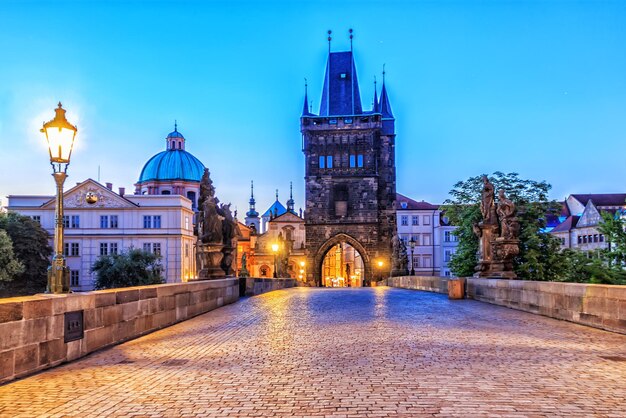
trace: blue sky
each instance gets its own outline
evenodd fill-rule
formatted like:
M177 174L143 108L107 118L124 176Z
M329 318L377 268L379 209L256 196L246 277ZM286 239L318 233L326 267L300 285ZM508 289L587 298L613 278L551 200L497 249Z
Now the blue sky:
M242 217L247 207L250 179L255 179L258 211L270 205L277 187L284 203L292 180L297 207L304 206L303 158L300 148L299 116L302 106L304 77L308 79L315 112L318 107L327 53L326 30L333 29L333 51L348 49L348 28L355 29L354 49L364 108L373 100L373 78L386 63L387 85L397 122L397 190L416 199L440 204L456 181L495 170L519 172L522 177L551 182L555 199L571 193L624 192L626 133L626 2L522 1L351 1L217 2L187 1L38 2L0 1L0 52L0 197L13 194L52 194L53 188L46 148L38 130L44 120L51 120L56 102L62 100L70 118L80 129L66 187L102 172L100 180L132 190L144 162L165 147L165 138L176 118L189 150L209 167L221 201L232 201Z

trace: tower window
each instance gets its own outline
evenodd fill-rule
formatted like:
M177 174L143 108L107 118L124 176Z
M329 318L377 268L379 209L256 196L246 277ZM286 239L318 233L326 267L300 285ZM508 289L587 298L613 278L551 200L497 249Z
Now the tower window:
M357 167L363 167L363 155L361 154L360 153L357 157Z
M349 159L350 168L355 168L356 166L356 157L355 155L351 155L350 154Z
M342 79L346 79L347 77L347 73L340 73L340 78Z
M320 156L319 159L319 168L325 168L325 156Z
M326 157L326 163L327 168L333 168L333 156L330 155Z

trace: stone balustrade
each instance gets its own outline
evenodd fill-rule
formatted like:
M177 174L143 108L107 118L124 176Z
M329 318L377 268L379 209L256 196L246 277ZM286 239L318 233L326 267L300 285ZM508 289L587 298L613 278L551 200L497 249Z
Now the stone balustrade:
M258 295L272 291L277 290L294 287L297 286L296 280L291 278L246 278L246 283L245 296L253 296Z
M0 299L0 384L17 378L82 357L92 352L151 332L236 301L239 297L238 279L215 280L114 289L64 295L53 295L41 294L32 296ZM76 340L68 341L68 329L79 334Z
M545 282L518 280L478 278L466 278L466 294L467 298L577 323L611 331L626 334L626 286L557 282ZM448 294L447 283L450 278L423 276L404 276L387 278L387 286Z

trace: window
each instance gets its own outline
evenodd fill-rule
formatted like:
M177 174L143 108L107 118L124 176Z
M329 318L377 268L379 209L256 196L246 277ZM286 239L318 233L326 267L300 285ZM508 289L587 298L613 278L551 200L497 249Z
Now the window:
M344 121L345 124L351 124L353 123L353 119L351 118L345 118Z
M108 243L100 243L100 256L104 256L108 255Z
M320 156L319 159L319 168L325 168L325 156Z
M423 245L427 246L431 245L431 234L423 234Z
M354 155L350 155L349 158L349 164L350 168L355 168L356 166L356 156Z
M109 254L114 255L114 254L118 254L118 244L116 243L110 243L109 246Z
M63 227L65 228L69 228L70 226L70 217L66 215L64 215L63 218Z
M118 220L118 216L116 215L111 215L110 218L110 228L118 228L119 225Z
M70 286L74 287L79 286L79 270L70 270Z
M424 215L423 218L423 225L430 225L430 217L426 215Z
M598 234L594 234L593 238L593 242L596 243L597 243L599 239Z
M326 165L328 169L333 168L333 156L330 155L326 157Z
M409 237L408 235L403 235L401 238L405 246L405 247L409 245L408 243Z
M452 254L452 251L450 250L445 250L444 255L444 262L450 262Z
M578 244L581 244L582 242L582 236L578 236Z
M35 215L36 216L32 216L32 220L38 223L41 223L41 216Z
M70 256L79 256L79 243L69 243L65 242L63 248L63 255L67 257Z
M599 242L604 242L604 236L603 234L599 234Z
M151 252L151 244L149 243L143 243L143 251L146 252Z
M185 217L185 229L189 230L190 228L189 217Z
M446 277L450 277L451 276L451 272L449 270L445 270L444 272L444 276Z
M153 253L160 256L161 254L161 244L159 243L154 243L152 244L153 248Z
M419 243L420 235L418 234L414 234L416 235L412 235L411 238L415 243L416 247L417 246L421 245Z
M400 205L402 209L406 209L408 205L407 206L407 202L403 201L400 204Z
M64 243L63 248L63 255L67 257L69 254L69 243Z
M444 234L444 242L451 242L451 231L445 231Z
M403 226L407 226L408 224L408 216L404 215L402 215L401 218L401 225Z
M431 263L431 257L429 256L424 256L423 259L423 267L426 268L430 268L432 266Z
M417 216L412 216L412 225L414 226L418 226L419 224L419 217Z
M64 227L69 228L80 228L80 219L78 215L73 215L71 216L64 216Z
M362 168L364 165L364 161L363 156L364 155L361 154L357 155L357 167Z
M587 243L588 241L587 235L584 235L583 238L583 243Z
M144 216L143 218L143 222L144 228L149 229L156 229L161 228L161 217L160 215L157 215L153 216Z
M419 256L414 256L413 259L413 268L419 268L420 266L419 260Z
M346 79L347 77L347 73L340 73L340 78L342 79Z
M102 216L100 216L100 228L108 228L109 223L108 222L108 216L104 215Z
M189 244L185 244L185 257L189 257L190 248Z

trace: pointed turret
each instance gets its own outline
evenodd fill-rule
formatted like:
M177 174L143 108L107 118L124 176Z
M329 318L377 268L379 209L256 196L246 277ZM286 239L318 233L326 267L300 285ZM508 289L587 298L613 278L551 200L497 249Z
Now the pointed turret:
M384 79L383 77L383 82L380 99L379 108L380 114L382 112L383 118L394 119L394 118L389 100L388 94L386 88Z
M375 113L380 113L379 100L378 101L377 90L377 85L376 78L374 78L374 88L375 86L374 93L373 107L372 112Z
M306 79L305 80L305 92L303 108L302 114L303 118L305 116L310 116L312 115L309 109L308 92L308 85Z

